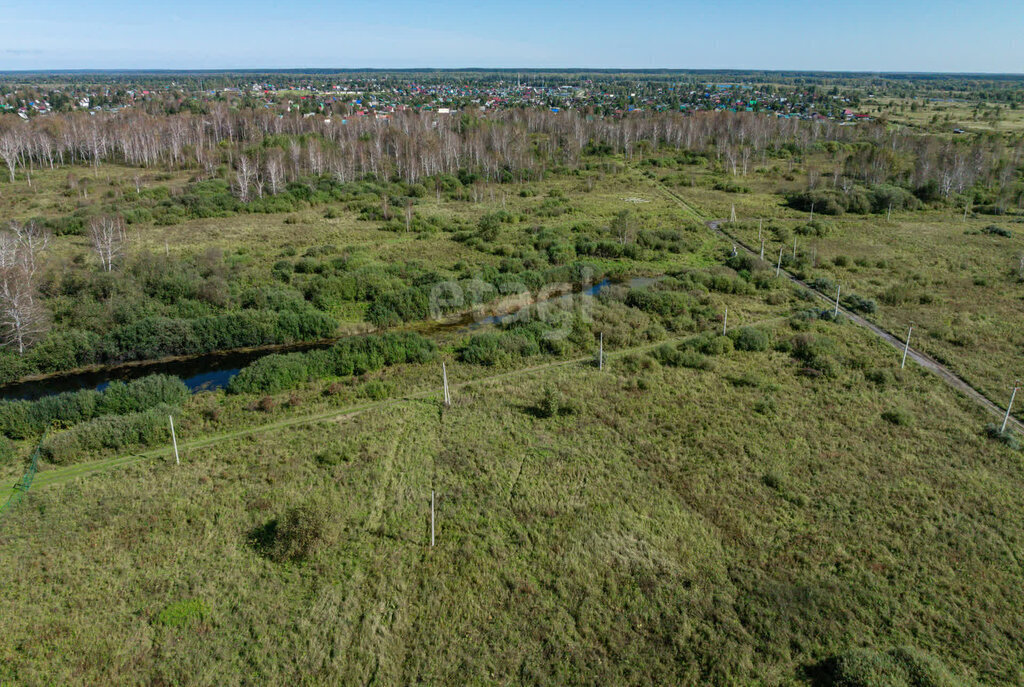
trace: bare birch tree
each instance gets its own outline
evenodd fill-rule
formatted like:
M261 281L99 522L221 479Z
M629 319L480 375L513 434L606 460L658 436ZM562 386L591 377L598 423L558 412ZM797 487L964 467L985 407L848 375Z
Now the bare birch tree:
M4 345L16 349L21 355L46 332L48 320L46 311L38 301L35 279L39 251L43 250L48 242L48 235L31 224L23 225L12 223L9 231L0 232L0 332Z
M122 253L124 243L126 236L123 220L117 216L102 216L93 219L90 223L89 234L94 250L99 258L102 270L106 272L112 272L115 263Z

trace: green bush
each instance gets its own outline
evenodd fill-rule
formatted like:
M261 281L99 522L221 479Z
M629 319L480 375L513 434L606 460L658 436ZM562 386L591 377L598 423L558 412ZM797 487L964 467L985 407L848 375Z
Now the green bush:
M719 355L731 352L734 348L733 341L727 336L716 334L712 332L704 332L699 335L685 340L681 345L688 349L696 351L705 355Z
M562 404L559 394L552 387L548 386L544 388L542 396L537 405L537 416L544 418L550 418L558 415Z
M902 647L883 652L873 649L856 649L827 661L818 669L821 677L817 684L829 687L966 687L968 683L956 677L936 657L911 647Z
M304 503L290 508L276 524L272 544L268 552L271 558L279 562L298 562L308 559L326 547L332 539L334 517L333 508L323 499L311 499Z
M866 314L874 314L877 310L877 305L875 301L871 299L862 297L856 294L850 294L845 296L841 299L841 303L850 310Z
M897 426L908 426L913 424L914 418L910 411L904 408L895 408L883 412L881 416L885 421Z
M1011 231L997 225L987 225L982 231L987 234L1002 236L1000 237L1012 238L1013 235Z
M68 464L85 455L102 450L149 446L170 441L168 417L174 410L172 406L163 405L141 412L99 417L62 432L48 435L41 445L41 457L54 464Z
M307 308L299 311L247 310L191 319L160 317L145 317L115 328L104 339L102 345L105 359L112 362L128 360L151 359L177 355L208 353L227 349L318 340L332 336L337 328L337 321L324 313Z
M10 438L21 439L40 434L48 429L70 427L97 417L133 413L161 405L180 406L189 396L189 390L179 378L166 375L151 375L129 382L113 381L104 391L86 390L56 394L31 401L0 401L0 433Z
M987 436L996 440L1014 450L1021 450L1021 443L1018 437L1010 430L1002 430L994 424L988 424L985 429Z
M329 348L300 353L272 354L263 357L241 370L228 384L229 393L272 393L297 386L310 380L333 376L343 377L373 371L389 365L427 362L436 355L436 343L416 333L387 333L340 340Z
M388 398L391 393L392 389L391 385L380 380L371 380L364 385L359 391L359 395L372 400L379 401Z
M771 345L771 338L768 332L756 327L742 327L729 332L729 336L732 340L736 349L743 351L765 351L769 349Z

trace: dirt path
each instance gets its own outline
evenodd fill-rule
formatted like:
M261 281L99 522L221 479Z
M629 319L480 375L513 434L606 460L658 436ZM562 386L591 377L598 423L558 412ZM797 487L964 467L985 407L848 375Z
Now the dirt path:
M1006 411L976 388L930 356L910 347L907 351L907 357L939 377L950 386L958 390L993 413L1001 420ZM894 348L902 355L906 343L886 330L844 307L840 304L839 311L856 324L866 328ZM752 256L759 255L753 249L720 227L726 220L710 220L705 223L711 229L743 249ZM835 299L810 286L785 270L780 271L792 282L806 289L825 301L834 306ZM1011 415L1008 424L1019 431L1024 430L1024 425Z
M906 356L936 375L946 383L991 412L1001 420L1006 411L965 380L931 357L910 347ZM700 217L707 227L723 238L733 243L755 258L760 254L721 227L728 221L723 219L707 220L695 209L673 191L661 184L657 184L665 193L682 207L687 214L696 217ZM894 348L902 355L905 343L889 332L859 315L840 305L839 310L851 321L867 329ZM785 270L780 273L792 282L806 289L831 305L835 305L835 298L825 294L810 286ZM1024 432L1024 424L1011 415L1008 425Z

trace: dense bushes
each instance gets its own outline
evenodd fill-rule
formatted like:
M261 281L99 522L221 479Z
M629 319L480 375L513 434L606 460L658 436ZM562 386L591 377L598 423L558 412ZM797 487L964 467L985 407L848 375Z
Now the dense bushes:
M987 225L982 231L987 234L996 235L1007 238L1012 238L1013 235L1011 231L997 225Z
M41 456L51 463L60 464L71 463L79 455L92 453L106 449L122 449L127 447L151 445L170 441L168 417L175 410L172 406L160 405L148 410L122 415L110 415L96 418L65 431L47 436L41 447Z
M661 345L652 352L652 357L663 365L674 367L685 367L693 369L708 370L712 367L711 361L706 357L695 351L684 348L676 347L666 343Z
M842 297L841 302L844 306L853 311L865 314L874 314L877 310L877 305L874 300L860 296L856 294L852 294Z
M430 361L436 355L436 343L415 333L388 333L341 340L329 348L300 353L274 354L263 357L240 371L227 386L230 393L271 393L294 387L307 381L330 376L347 376L376 370L389 365Z
M885 184L880 184L867 190L858 187L845 192L837 190L810 190L787 194L786 199L790 207L807 212L813 211L823 215L839 215L845 212L857 214L878 213L886 213L890 210L916 209L921 203L911 192L899 187Z
M55 427L69 427L102 416L127 414L142 411L162 404L179 405L189 397L189 390L179 378L165 375L152 375L125 383L115 380L104 391L86 390L57 394L32 401L0 401L0 432L9 437L19 439L39 434L47 429Z
M734 350L734 345L732 340L727 336L720 335L713 332L705 332L685 340L681 345L685 348L691 350L696 351L705 355L717 355L726 354Z
M319 340L332 337L337 330L337 320L326 314L306 306L300 309L274 310L245 310L192 318L182 317L145 316L114 327L102 334L73 328L54 332L23 356L7 351L0 351L0 384L36 372L53 372L96 364L107 364L180 355L195 355L228 349ZM286 307L276 303L270 307Z
M732 340L735 348L742 351L765 351L769 349L771 345L771 338L768 332L762 329L754 327L743 327L730 331L728 335Z
M986 426L985 431L987 436L1000 442L1014 450L1021 450L1021 443L1018 437L1014 434L1012 430L1003 430L995 424L991 423Z
M106 361L149 359L173 355L203 353L233 348L314 340L332 337L337 327L337 322L326 314L309 309L300 311L249 310L191 319L156 317L144 318L116 328L104 337L102 358Z
M394 326L404 322L424 320L430 315L428 294L424 289L412 287L396 293L385 293L373 300L366 312L366 320L380 327Z
M798 361L804 364L807 370L811 370L818 374L833 376L838 373L839 365L835 356L837 347L834 340L829 337L810 333L804 333L796 336L780 345L781 349L788 352Z

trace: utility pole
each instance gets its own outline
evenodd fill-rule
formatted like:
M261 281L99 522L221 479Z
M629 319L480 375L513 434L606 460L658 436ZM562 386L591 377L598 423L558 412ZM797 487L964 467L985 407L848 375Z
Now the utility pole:
M173 416L169 416L170 426L175 457L176 461L176 465L180 465L180 462L178 450L176 442L176 438L173 421Z
M1016 380L1014 386L1012 390L1011 396L1001 428L1000 432L1005 432L1007 423L1010 416L1011 411L1015 396L1020 384L1019 380Z
M776 275L774 276L778 277L780 275L781 265L781 261L783 252L783 248L781 246L777 265Z
M764 258L764 240L762 237L760 240L761 247L760 252L760 258L763 262ZM1022 265L1024 265L1024 258L1022 258Z
M443 361L442 365L443 377L443 388L444 402L445 406L451 406L451 400L446 370L446 365Z
M723 337L726 333L727 324L728 312L728 308L726 307L725 309L723 321Z
M913 327L913 323L911 323L909 327L902 359L901 365L901 369L905 368L905 364L909 348L909 343L911 334Z
M834 314L834 318L838 316L840 293L841 285L837 285L837 292L835 306Z
M598 358L599 366L599 370L603 370L603 331L599 335L599 354Z
M762 241L762 229L763 219L762 217L759 221L758 242ZM762 258L763 260L763 255Z

